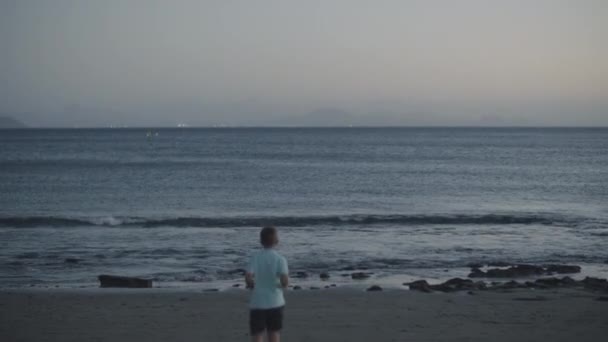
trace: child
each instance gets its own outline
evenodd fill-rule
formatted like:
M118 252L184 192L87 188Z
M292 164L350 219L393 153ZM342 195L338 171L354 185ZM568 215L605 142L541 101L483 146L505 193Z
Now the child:
M259 342L264 341L264 332L267 332L269 342L280 342L280 331L282 327L284 300L283 291L288 285L288 268L286 259L273 249L278 243L278 237L277 230L273 227L264 227L260 233L260 239L263 249L254 253L251 258L250 263L245 276L245 280L248 288L253 289L250 301L250 315L249 322L252 341Z

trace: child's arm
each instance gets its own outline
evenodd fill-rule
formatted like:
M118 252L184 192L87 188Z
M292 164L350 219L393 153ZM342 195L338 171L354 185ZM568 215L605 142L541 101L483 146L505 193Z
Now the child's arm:
M281 258L281 262L279 264L279 273L278 271L281 287L285 288L289 285L289 281L288 272L289 274L287 262L285 258Z
M281 287L286 289L289 284L289 279L287 274L282 274L280 275L280 279Z
M255 284L254 279L254 274L250 272L246 272L245 275L245 279L246 287L249 289L253 289Z
M255 276L254 271L254 256L252 256L247 267L245 274L245 278L246 288L251 289L253 289L255 284L254 277Z

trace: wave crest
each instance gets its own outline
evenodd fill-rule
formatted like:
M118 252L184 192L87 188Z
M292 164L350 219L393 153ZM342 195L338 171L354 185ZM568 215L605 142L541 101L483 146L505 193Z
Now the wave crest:
M577 225L585 220L580 218L565 217L553 214L494 214L472 215L449 215L340 215L318 216L270 216L248 217L185 217L163 218L125 217L114 217L114 216L90 218L47 216L0 217L0 227L23 228L46 227L81 227L94 226L117 227L142 227L146 228L165 227L236 228L241 227L258 227L266 225L275 225L285 227L332 226L379 225L464 225L501 225L512 224L529 225L533 224L550 225Z

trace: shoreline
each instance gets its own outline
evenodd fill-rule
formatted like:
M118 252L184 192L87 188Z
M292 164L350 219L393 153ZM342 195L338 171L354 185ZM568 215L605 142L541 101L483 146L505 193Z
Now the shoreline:
M407 290L406 284L416 281L425 280L432 285L440 284L455 278L468 279L477 282L482 281L488 284L513 282L532 283L539 279L568 277L579 283L586 278L604 279L608 278L608 263L596 264L579 263L575 264L555 264L549 265L501 263L492 264L472 264L467 267L427 269L423 268L411 270L407 273L389 272L382 270L349 267L337 270L319 271L306 271L296 270L290 273L290 284L301 289L322 289L332 287L362 289L377 285L385 289L402 290ZM160 280L144 276L135 278L152 280L154 288L172 289L188 291L207 290L223 291L244 286L243 276L235 276L242 273L243 269L230 269L222 272L226 274L234 274L233 278L220 279L205 281L172 281ZM37 289L91 289L101 287L97 276L91 276L88 282L72 282L12 283L0 285L0 290ZM129 272L117 272L110 275L133 277ZM557 268L552 270L546 270L547 266ZM485 272L494 272L493 277ZM515 272L504 272L511 270ZM520 270L523 265L524 269Z
M502 291L476 291L473 296L465 292L448 293L436 292L427 294L415 291L389 290L376 293L344 288L319 291L286 291L287 308L283 336L286 341L488 341L538 341L542 340L563 341L596 341L608 331L608 297L604 294L577 289L514 289ZM247 291L238 289L218 292L189 291L155 288L149 289L40 289L0 290L0 336L6 341L170 341L235 341L248 339L247 320Z

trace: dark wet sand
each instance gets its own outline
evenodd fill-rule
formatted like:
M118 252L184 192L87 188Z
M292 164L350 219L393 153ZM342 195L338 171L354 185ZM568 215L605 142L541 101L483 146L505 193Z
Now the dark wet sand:
M439 293L427 294L410 291L367 292L345 289L331 289L315 291L289 291L283 340L288 342L335 341L510 341L602 341L608 336L608 301L597 299L605 295L575 290L543 291L525 289L507 293L489 292L443 294ZM152 341L247 341L247 291L239 290L216 293L190 292L167 290L62 290L0 291L0 341L110 341L115 342Z

